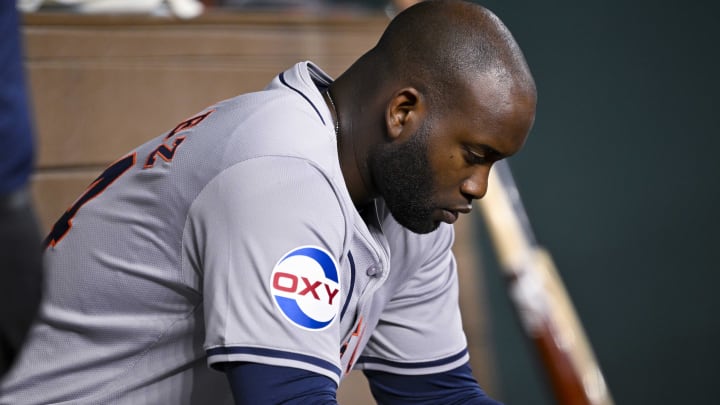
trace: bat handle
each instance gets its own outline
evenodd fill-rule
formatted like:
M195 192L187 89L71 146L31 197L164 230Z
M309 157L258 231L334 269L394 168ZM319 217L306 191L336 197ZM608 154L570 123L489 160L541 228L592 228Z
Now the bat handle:
M608 405L613 404L606 395L602 377L591 370L591 374L582 375L575 367L566 349L558 345L555 335L549 324L542 329L536 332L536 336L531 338L541 361L544 365L550 385L559 404L566 405ZM597 389L598 381L602 383L603 388Z
M569 296L549 254L543 249L536 247L528 257L525 265L506 273L510 295L526 333L534 345L559 405L614 405L589 342L575 311Z

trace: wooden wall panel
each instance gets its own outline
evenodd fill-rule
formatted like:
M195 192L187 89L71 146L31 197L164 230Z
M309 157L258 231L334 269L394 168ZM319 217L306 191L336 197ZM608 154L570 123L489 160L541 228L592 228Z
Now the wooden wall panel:
M38 159L39 167L103 165L145 140L173 127L176 123L212 103L245 92L262 89L274 75L301 60L312 59L332 75L338 75L358 56L373 45L386 23L385 18L366 18L365 24L351 23L341 24L334 20L266 18L238 13L234 18L211 16L185 23L149 17L30 16L26 22L26 55L40 143Z
M32 64L30 75L37 114L41 119L36 123L40 140L38 160L40 167L56 167L102 165L113 161L122 154L151 138L173 128L179 122L212 103L240 93L258 89L275 75L268 71L215 68L211 70L195 67L109 65L77 65L66 67Z

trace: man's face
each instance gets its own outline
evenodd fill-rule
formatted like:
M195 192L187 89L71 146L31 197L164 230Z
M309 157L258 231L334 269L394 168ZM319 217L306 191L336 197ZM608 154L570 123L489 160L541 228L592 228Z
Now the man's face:
M524 143L534 118L535 108L534 95L530 96L499 90L485 83L476 83L476 90L469 86L455 96L456 107L444 113L426 117L415 131L405 140L378 145L371 151L368 162L377 191L398 223L416 233L429 233L436 229L441 222L454 223L460 213L468 213L472 207L472 200L482 198L486 192L489 170L494 162L517 152Z

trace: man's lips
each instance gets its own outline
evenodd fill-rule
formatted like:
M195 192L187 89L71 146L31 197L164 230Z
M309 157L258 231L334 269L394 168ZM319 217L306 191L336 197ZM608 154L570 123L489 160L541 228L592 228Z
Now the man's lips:
M452 224L457 221L459 214L459 213L455 211L451 211L446 209L442 209L441 212L441 220L449 224Z
M463 206L449 208L445 208L441 209L441 216L440 220L449 224L452 224L457 221L458 218L461 213L465 214L470 213L472 209L472 205L467 205Z
M472 210L472 205L470 204L466 204L468 205L464 205L450 208L447 209L450 211L458 213L467 214L471 212Z

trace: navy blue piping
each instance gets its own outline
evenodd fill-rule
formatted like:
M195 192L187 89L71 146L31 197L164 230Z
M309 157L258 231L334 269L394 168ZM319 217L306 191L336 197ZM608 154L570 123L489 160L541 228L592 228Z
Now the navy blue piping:
M295 88L288 84L284 77L284 72L281 72L279 78L281 82L281 83L297 93L305 99L313 108L318 115L323 124L325 126L325 122L319 110L307 96L299 90Z
M288 352L264 348L246 347L217 347L207 350L206 352L208 356L234 354L246 354L294 360L312 364L331 371L340 377L341 374L341 370L333 364L327 361L314 357L297 353Z
M359 358L358 363L370 363L381 364L398 368L409 369L426 368L448 364L461 358L467 354L467 348L454 355L442 359L424 362L408 363L398 362L374 357L362 356Z
M356 269L353 257L349 250L347 255L350 263L351 268L351 272L350 276L351 276L349 289L346 300L341 311L340 318L342 320L350 302L354 288L355 278Z

